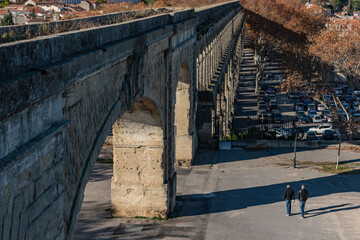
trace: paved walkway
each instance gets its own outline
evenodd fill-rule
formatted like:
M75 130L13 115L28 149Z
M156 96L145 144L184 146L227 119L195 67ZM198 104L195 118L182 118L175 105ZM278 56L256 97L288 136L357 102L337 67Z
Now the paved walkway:
M269 149L271 150L249 152L241 150L225 151L212 151L202 150L198 153L192 169L177 168L178 175L177 200L177 208L171 219L166 221L143 219L111 218L109 210L110 206L110 191L111 165L96 164L93 176L86 189L84 202L77 227L75 239L217 239L238 239L245 240L250 239L263 240L293 239L306 240L321 239L328 240L349 239L359 239L360 233L359 223L360 219L360 175L356 174L332 175L318 172L312 164L293 169L286 166L291 164L292 154L292 149ZM283 192L288 182L297 191L303 183L307 186L311 197L308 201L306 207L307 213L305 219L300 219L298 201L293 207L293 215L288 218L285 214L285 204L283 200ZM298 161L336 161L336 150L300 150L297 155ZM342 151L342 161L351 162L359 166L359 152Z

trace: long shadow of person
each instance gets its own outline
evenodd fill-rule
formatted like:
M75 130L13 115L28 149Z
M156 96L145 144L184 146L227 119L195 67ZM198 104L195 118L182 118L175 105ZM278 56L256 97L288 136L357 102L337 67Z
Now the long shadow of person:
M348 203L346 204L336 205L328 207L321 208L315 209L311 209L307 211L306 210L307 215L306 218L309 218L325 214L335 212L346 211L350 210L359 209L360 207L360 206L344 207L345 206L354 205L352 204Z

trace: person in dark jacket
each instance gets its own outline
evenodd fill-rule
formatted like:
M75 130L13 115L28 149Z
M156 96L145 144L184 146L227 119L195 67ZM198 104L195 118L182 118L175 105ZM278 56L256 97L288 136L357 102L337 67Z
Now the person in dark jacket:
M305 185L303 185L302 184L301 189L298 193L297 197L300 203L301 218L304 218L305 206L306 201L309 197L309 193L308 192L305 188Z
M284 197L286 202L286 206L287 214L285 215L290 216L291 214L291 201L292 199L294 203L295 201L295 195L294 190L289 186L291 185L287 185L287 187L284 193Z

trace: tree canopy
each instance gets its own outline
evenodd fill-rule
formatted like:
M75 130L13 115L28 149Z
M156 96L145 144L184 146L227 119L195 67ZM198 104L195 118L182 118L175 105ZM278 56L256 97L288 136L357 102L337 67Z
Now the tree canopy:
M0 19L0 26L12 25L14 24L13 22L12 15L13 14L9 13L7 14L2 18L4 19Z

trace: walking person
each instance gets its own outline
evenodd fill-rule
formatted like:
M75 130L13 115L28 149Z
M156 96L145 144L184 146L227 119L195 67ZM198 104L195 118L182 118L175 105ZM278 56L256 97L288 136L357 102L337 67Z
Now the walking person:
M289 186L291 185L287 185L287 187L284 193L284 196L286 204L286 208L287 212L286 216L290 216L291 214L291 202L292 200L294 204L295 202L295 195L294 190Z
M301 218L304 218L305 209L305 205L306 201L309 197L309 193L308 192L305 188L305 185L302 185L301 188L301 190L299 190L297 197L300 203Z

